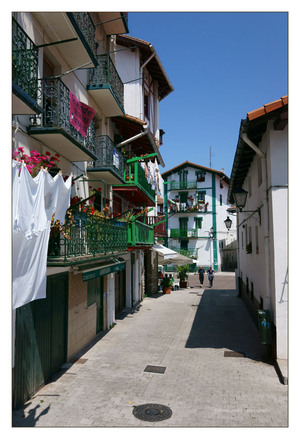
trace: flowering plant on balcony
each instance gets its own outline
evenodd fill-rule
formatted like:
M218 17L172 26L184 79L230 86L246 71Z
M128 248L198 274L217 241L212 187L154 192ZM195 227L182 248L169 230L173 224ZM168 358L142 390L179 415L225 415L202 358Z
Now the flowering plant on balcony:
M42 167L43 167L49 170L53 168L57 167L57 162L59 162L60 155L56 153L52 157L50 152L46 151L45 155L42 154L34 150L30 151L30 155L24 154L24 147L18 147L16 151L13 152L12 157L13 159L18 160L24 161L30 174L34 177L36 176Z

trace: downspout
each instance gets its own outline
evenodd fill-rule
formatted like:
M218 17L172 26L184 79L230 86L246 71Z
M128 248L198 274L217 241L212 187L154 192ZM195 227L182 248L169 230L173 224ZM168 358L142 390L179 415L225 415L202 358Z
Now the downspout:
M136 140L141 137L145 136L149 131L149 127L147 123L145 130L140 133L116 145L117 147L121 147Z
M248 137L247 134L243 133L242 136L243 141L251 148L255 151L255 152L262 160L262 167L264 170L265 183L264 192L263 205L265 206L264 213L265 247L265 253L266 275L266 279L265 277L266 285L266 297L267 303L263 305L265 309L270 309L270 256L269 227L269 213L268 190L268 178L267 169L266 154L259 149Z

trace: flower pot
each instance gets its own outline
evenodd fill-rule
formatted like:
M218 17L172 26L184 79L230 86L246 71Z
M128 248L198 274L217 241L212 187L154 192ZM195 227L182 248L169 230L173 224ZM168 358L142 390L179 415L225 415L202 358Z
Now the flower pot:
M187 286L188 282L186 281L180 281L179 284L180 288L187 288Z
M166 294L171 294L171 287L163 287L163 293Z

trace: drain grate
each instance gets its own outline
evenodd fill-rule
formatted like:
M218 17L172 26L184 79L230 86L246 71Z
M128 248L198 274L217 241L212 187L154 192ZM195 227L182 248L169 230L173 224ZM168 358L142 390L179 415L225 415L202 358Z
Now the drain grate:
M166 367L158 366L147 365L145 369L144 368L144 372L155 373L164 374L164 373L166 369Z
M245 353L232 351L224 351L224 357L245 357Z
M172 415L172 411L169 407L159 404L154 404L150 403L152 404L146 404L134 407L133 412L132 412L135 417L141 420L151 422L157 422L165 420L171 417Z

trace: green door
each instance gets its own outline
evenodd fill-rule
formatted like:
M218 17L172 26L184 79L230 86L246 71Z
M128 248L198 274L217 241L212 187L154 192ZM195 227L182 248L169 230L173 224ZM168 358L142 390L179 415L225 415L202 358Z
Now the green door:
M103 277L99 277L97 278L96 279L97 283L96 284L96 297L97 315L97 319L96 330L97 334L102 331L103 331L104 327L104 319L103 298Z
M49 381L52 375L59 370L62 364L66 362L67 342L67 306L68 284L68 275L66 273L47 277L47 287L46 298L33 301L21 307L16 310L14 363L13 378L13 407L16 408L23 404L40 388Z

